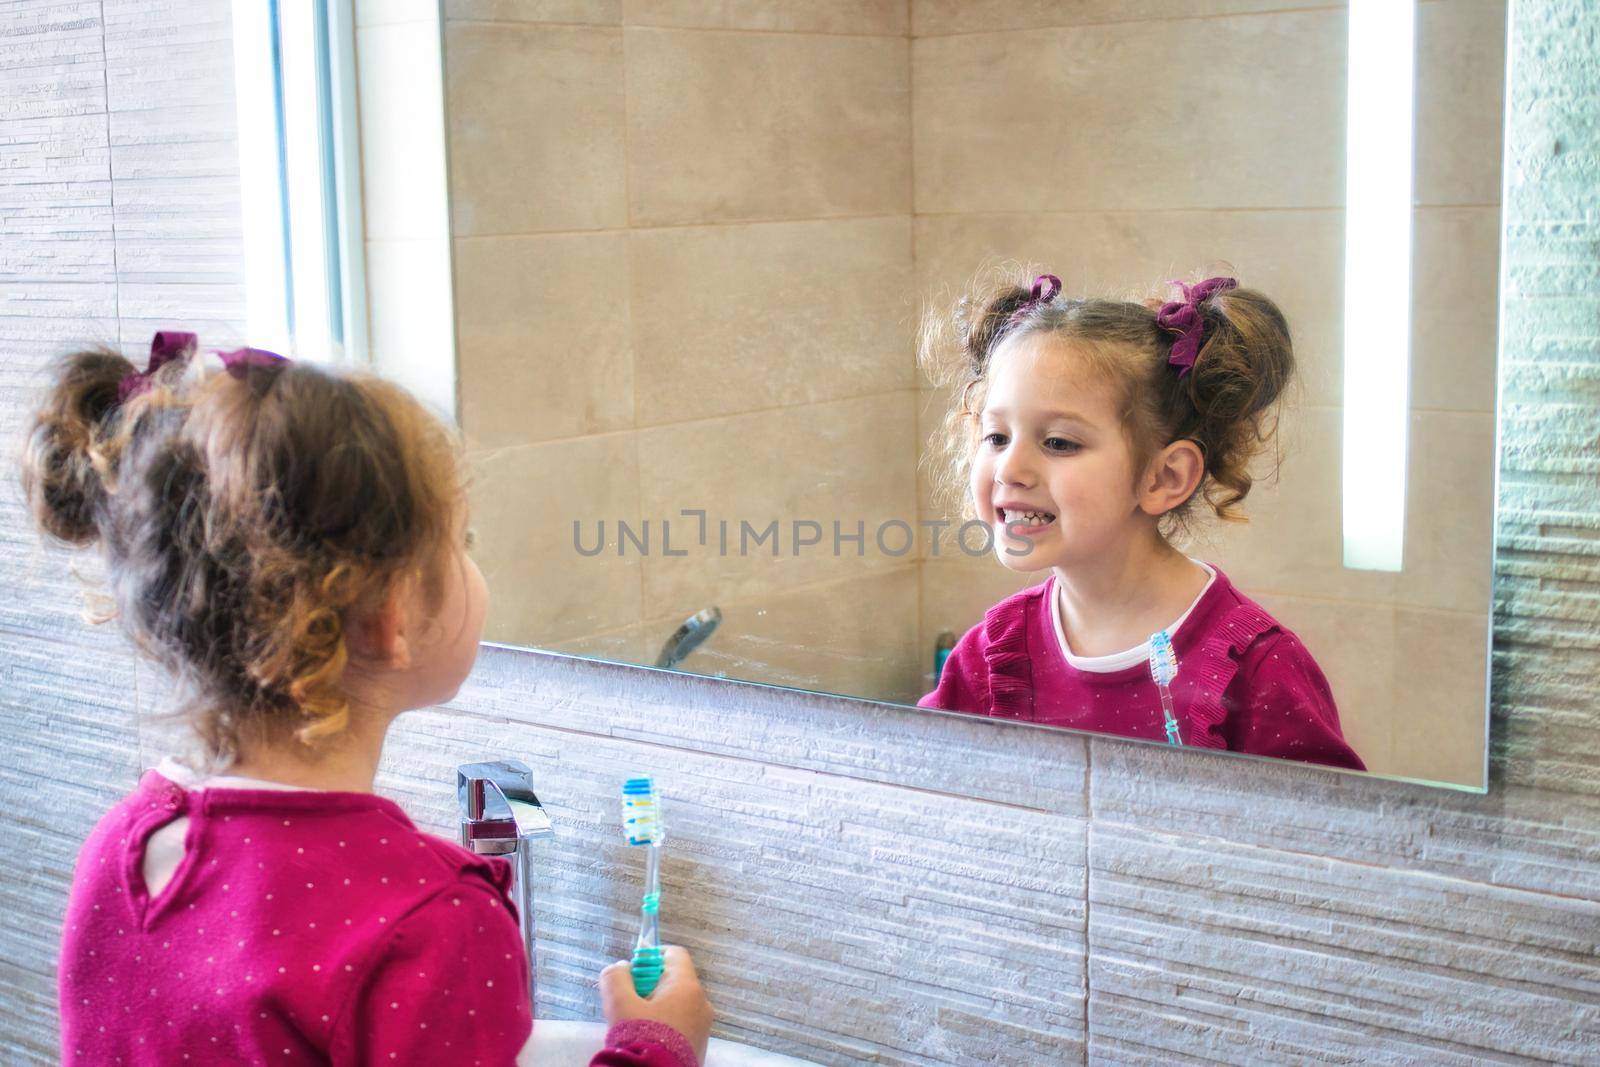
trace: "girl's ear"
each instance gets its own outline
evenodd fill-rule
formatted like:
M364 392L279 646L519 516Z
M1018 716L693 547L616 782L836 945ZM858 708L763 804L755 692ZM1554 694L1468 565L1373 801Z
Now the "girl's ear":
M1180 506L1192 496L1199 486L1204 474L1204 460L1202 451L1193 440L1181 439L1171 443L1156 454L1147 466L1138 488L1138 505L1144 513L1158 517Z
M351 655L369 665L398 670L407 669L411 664L411 651L406 633L408 599L404 582L396 582L379 602L363 607L352 608L347 617L346 638Z

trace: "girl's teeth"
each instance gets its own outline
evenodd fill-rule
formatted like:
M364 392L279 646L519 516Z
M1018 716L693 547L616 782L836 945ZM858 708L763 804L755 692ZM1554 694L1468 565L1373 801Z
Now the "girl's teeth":
M1054 518L1047 513L1029 511L1031 512L1007 512L1005 516L1007 521L1023 523L1030 525L1045 525Z

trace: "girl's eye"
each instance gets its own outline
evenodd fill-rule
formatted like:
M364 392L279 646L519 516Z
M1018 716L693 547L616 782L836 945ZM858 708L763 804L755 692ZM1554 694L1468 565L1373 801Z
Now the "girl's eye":
M985 435L983 439L984 443L996 448L1004 447L1008 441L1006 435L998 432L994 432Z
M1074 453L1082 447L1078 443L1061 437L1053 437L1046 439L1045 444L1050 451L1066 454Z
M465 532L464 540L466 549L470 551L475 548L477 541L477 536L474 529L468 528Z

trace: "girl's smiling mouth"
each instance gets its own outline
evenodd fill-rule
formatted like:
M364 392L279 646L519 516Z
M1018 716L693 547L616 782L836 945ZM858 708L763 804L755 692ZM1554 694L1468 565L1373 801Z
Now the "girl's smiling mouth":
M1021 533L1026 533L1043 529L1055 521L1057 514L1035 508L996 506L996 512L1002 525Z

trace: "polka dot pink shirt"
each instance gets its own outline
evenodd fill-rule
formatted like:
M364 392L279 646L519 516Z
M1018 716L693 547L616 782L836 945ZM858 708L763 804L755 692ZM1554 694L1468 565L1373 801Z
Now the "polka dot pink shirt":
M1317 662L1297 636L1236 588L1219 569L1212 567L1214 578L1171 634L1179 671L1170 687L1182 744L1364 770L1364 762L1344 738L1331 689ZM1003 599L960 639L947 660L935 689L918 702L922 706L1158 741L1166 739L1161 700L1144 655L1107 670L1088 670L1071 662L1053 618L1057 578Z
M134 793L105 816L81 851L65 920L60 973L63 1061L67 1065L158 1064L349 1064L512 1065L532 1029L527 966L511 901L508 867L418 830L393 802L357 793L217 789L189 792L152 770ZM145 844L154 829L183 815L189 818L183 857L167 883L152 898L140 871Z

